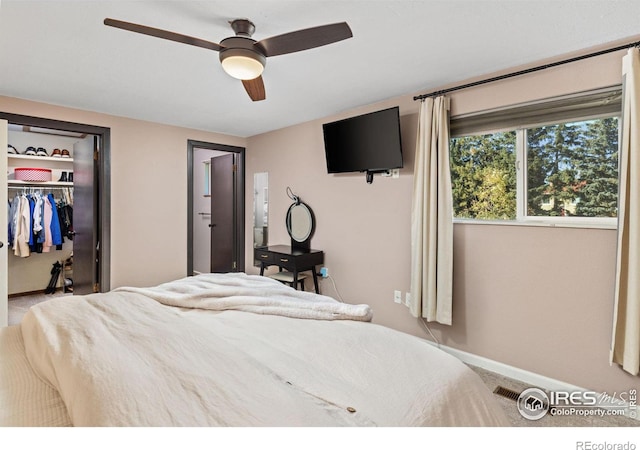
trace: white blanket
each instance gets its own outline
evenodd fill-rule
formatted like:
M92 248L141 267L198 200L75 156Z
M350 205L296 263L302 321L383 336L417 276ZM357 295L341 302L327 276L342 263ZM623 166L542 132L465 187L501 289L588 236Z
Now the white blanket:
M368 305L354 305L341 303L329 297L292 289L270 278L242 273L230 273L228 274L204 274L193 277L189 277L148 288L124 287L113 290L117 292L133 292L142 294L168 306L204 309L219 311L228 310L237 310L263 314L279 315L294 318L328 320L352 320L371 321L372 313Z
M305 320L235 311L216 312L205 310L168 307L137 292L121 290L112 293L54 299L31 308L21 325L26 354L37 375L58 391L75 426L451 426L509 425L502 410L478 376L459 361L418 338L367 322L348 320Z

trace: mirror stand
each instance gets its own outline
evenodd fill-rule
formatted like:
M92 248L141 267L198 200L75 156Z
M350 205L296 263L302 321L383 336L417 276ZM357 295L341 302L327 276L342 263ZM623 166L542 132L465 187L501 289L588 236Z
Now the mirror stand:
M310 251L310 241L315 229L315 217L311 208L291 192L288 187L288 195L295 201L289 208L286 215L286 227L291 239L291 248L306 251Z

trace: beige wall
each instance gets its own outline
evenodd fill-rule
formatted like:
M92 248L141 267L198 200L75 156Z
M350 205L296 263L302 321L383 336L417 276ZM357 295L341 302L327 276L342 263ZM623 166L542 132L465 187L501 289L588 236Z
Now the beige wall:
M212 133L77 110L0 96L0 110L5 112L107 127L111 130L111 288L126 285L146 286L186 276L187 260L187 145L188 139L245 147L245 139Z
M580 229L495 225L455 224L454 234L455 265L453 327L433 325L432 330L442 344L565 382L598 391L617 392L638 386L640 380L608 364L613 302L615 251L615 230ZM289 243L283 220L290 201L285 192L287 185L314 210L318 222L311 247L325 251L325 263L345 301L352 303L369 303L373 308L375 322L423 337L430 338L405 306L393 302L393 290L409 291L411 190L418 104L409 95L315 121L249 138L247 149L247 179L251 179L254 172L267 171L269 175L270 199L270 244ZM372 185L366 185L364 174L330 175L326 172L321 123L395 105L400 105L405 164L398 179L375 177ZM452 116L621 83L621 52L452 94ZM333 285L325 279L321 286L323 293L334 296ZM248 231L246 249L251 250L251 237Z

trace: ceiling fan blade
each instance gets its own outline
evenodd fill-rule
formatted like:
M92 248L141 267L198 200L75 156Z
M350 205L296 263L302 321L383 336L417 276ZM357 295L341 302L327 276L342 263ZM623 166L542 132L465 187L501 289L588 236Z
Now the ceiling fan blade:
M291 53L314 48L340 41L352 37L352 31L346 22L337 23L300 30L268 38L258 41L254 45L260 48L263 53L267 56L273 56Z
M127 22L114 19L107 18L103 21L105 25L155 37L186 44L204 48L216 51L220 51L224 47L216 43L189 36L176 33L165 30Z
M242 80L243 85L250 98L254 101L258 101L265 100L266 96L265 89L262 77L260 76L256 78L251 80Z

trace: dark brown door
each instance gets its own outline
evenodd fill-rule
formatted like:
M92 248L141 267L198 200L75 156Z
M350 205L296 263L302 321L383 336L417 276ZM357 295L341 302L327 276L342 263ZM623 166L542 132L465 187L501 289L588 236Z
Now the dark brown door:
M231 153L226 155L211 158L210 170L211 190L211 273L217 273L232 272L237 270L236 239L236 215L235 211L236 197L235 187L236 166L236 154Z
M73 241L73 291L75 295L84 295L96 291L99 271L98 238L98 223L99 219L96 206L98 200L97 181L99 175L97 161L94 155L98 150L98 136L89 136L74 145L73 183L74 189L73 224L75 234Z

